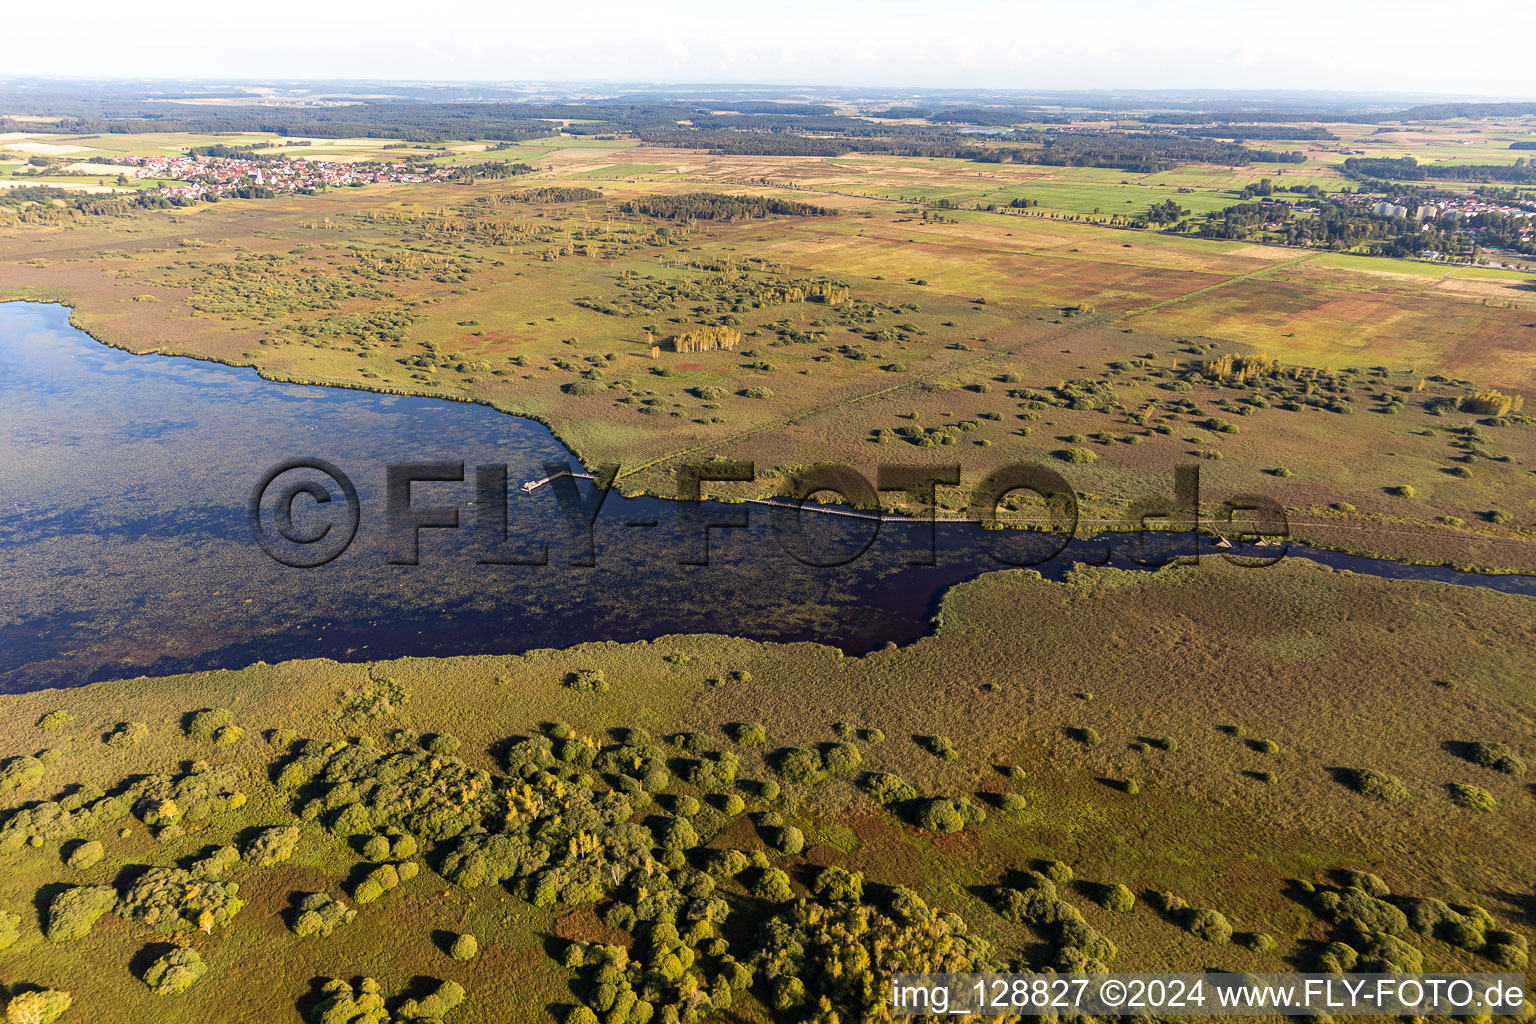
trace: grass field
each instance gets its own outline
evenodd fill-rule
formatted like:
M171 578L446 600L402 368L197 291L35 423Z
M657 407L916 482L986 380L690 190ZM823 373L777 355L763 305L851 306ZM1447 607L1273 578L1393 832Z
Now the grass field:
M0 800L1 909L20 918L7 960L10 983L71 991L80 1020L135 1022L173 1011L184 1018L266 1022L312 1011L320 978L374 976L386 995L422 994L451 979L469 993L453 1020L479 1020L516 1001L520 1020L563 1019L573 1004L601 998L584 973L561 967L570 940L644 944L603 921L644 895L609 881L598 898L530 905L528 888L455 884L448 858L463 840L420 834L419 875L363 907L354 895L373 865L333 811L298 813L319 786L289 782L295 737L406 753L431 743L437 764L489 772L487 819L493 832L516 787L504 774L510 739L566 727L609 747L627 730L699 737L662 748L680 777L634 815L662 845L653 856L681 871L704 866L711 850L742 849L765 867L715 881L730 910L716 947L693 931L689 943L758 967L755 982L732 993L735 1019L763 1021L777 984L756 951L766 920L794 908L762 894L767 868L786 872L792 895L805 895L827 865L858 871L876 907L894 885L909 886L992 946L991 962L1046 966L1065 954L1050 925L1010 920L996 908L1029 866L1063 862L1074 877L1056 888L1107 946L1100 950L1116 970L1311 970L1330 938L1366 946L1317 902L1346 868L1374 872L1405 907L1424 897L1484 908L1496 927L1527 938L1531 923L1531 786L1465 759L1473 742L1497 743L1529 759L1533 636L1527 600L1450 587L1371 580L1292 561L1256 571L1211 562L1152 575L1086 569L1060 585L1012 571L958 587L945 602L937 634L906 648L847 659L828 649L695 636L489 658L342 665L317 661L2 698L7 753L51 752ZM275 866L231 868L244 908L226 924L159 933L116 912L74 941L48 941L49 903L65 886L106 884L124 893L148 867L185 864L224 843L243 848L262 827L299 826L293 855ZM237 766L244 804L202 818L145 824L152 803L25 830L13 812L82 785L114 793L144 772L186 773L191 762ZM961 799L986 810L985 820L948 835L915 827L904 803L883 807L868 795L868 772L891 772L921 797ZM1493 970L1493 949L1406 930L1395 933L1434 970ZM157 996L137 980L154 958L175 947L196 949L208 972L183 995ZM782 752L843 743L863 764L817 785L786 780ZM320 891L359 911L328 938L294 936L297 900ZM1221 914L1238 936L1217 946L1184 930L1187 912L1163 910L1163 892ZM813 947L799 976L826 989L843 1012L885 1019L835 984ZM198 742L190 711L223 708L244 734L232 742ZM740 761L734 783L685 784L688 764L727 751ZM1364 768L1399 779L1408 796L1389 804L1354 791L1351 773ZM127 750L103 742L123 722L144 722L146 738ZM1474 785L1494 802L1486 812L1453 803L1453 785ZM679 817L691 821L699 844L678 849L662 838ZM101 840L103 857L85 868L64 863L87 840ZM480 952L466 963L447 955L454 937L475 934ZM1128 913L1098 904L1113 883L1137 897ZM561 681L601 671L606 692L582 692ZM766 726L765 745L735 743L741 721ZM805 849L783 854L782 825L798 828ZM954 759L935 756L933 737L945 737ZM18 827L41 839L9 846ZM659 1006L679 997L666 987L652 994ZM876 989L891 967L876 956ZM444 802L449 817L480 813ZM600 792L617 777L592 773Z
M453 149L451 159L527 157L541 169L512 183L382 186L53 224L0 227L0 296L69 302L76 323L110 344L253 364L270 377L475 400L546 422L585 462L620 461L626 490L669 494L680 461L717 455L755 460L763 494L797 466L830 458L869 469L879 461L962 462L969 480L1016 460L1055 462L1072 446L1099 457L1082 468L1085 516L1115 523L1140 496L1165 490L1174 464L1199 459L1215 495L1266 492L1289 508L1302 536L1331 546L1491 568L1535 567L1529 424L1517 416L1485 429L1473 415L1444 411L1480 387L1527 395L1536 381L1536 276L1113 229L1063 218L922 208L892 196L974 195L1075 188L1078 207L1127 191L1213 201L1235 181L1211 168L1214 192L1176 195L1204 170L1165 171L1166 185L1120 185L1118 172L886 158L728 157L646 148L646 163L616 163L612 146L561 138L485 153ZM615 212L621 200L702 191L763 195L832 206L837 216L681 223ZM729 315L745 335L737 351L650 355L650 341ZM1253 388L1190 377L1206 357L1258 350L1280 361L1279 375ZM843 306L742 298L752 289L829 279L848 286ZM538 206L497 198L561 183L600 188L603 199ZM1324 411L1311 373L1327 369L1337 412ZM571 393L582 378L599 380L596 394ZM1076 401L1074 388L1101 387L1100 398ZM1207 429L1212 416L1235 430Z

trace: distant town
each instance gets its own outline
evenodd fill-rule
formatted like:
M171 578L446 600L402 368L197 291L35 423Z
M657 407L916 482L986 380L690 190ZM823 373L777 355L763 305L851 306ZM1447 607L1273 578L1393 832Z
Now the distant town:
M136 177L176 179L177 183L161 185L157 191L168 197L189 200L243 196L248 198L254 193L306 193L328 187L345 187L387 182L423 182L448 179L463 172L452 165L422 165L409 161L382 163L348 163L286 157L221 157L180 154L176 155L128 156L110 158L101 162L137 168Z

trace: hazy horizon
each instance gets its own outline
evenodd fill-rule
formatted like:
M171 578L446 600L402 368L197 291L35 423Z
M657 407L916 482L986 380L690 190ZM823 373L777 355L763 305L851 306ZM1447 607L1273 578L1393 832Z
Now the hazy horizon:
M1005 4L958 0L937 11L911 0L833 5L786 0L766 16L690 0L642 8L606 0L561 8L471 3L440 19L403 0L382 0L361 19L354 10L272 0L261 9L211 9L186 18L170 13L125 17L116 5L87 0L72 19L68 45L13 49L6 74L110 78L365 80L371 81L724 84L885 89L1182 90L1360 92L1532 98L1528 45L1536 14L1528 4L1491 0L1459 11L1417 0L1392 4L1371 0L1344 5L1298 0L1284 8L1233 8L1216 0L1189 0L1155 9L1125 0L1107 0L1088 9L1066 10L1032 0ZM58 16L36 4L12 12L17 38L49 35Z

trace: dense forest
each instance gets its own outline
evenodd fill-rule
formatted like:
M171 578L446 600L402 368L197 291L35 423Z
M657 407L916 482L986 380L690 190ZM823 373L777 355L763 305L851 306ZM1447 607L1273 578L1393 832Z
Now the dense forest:
M852 153L965 159L986 163L1019 163L1082 167L1107 167L1143 173L1169 169L1187 163L1214 163L1237 167L1257 162L1298 163L1305 161L1305 154L1260 150L1222 141L1178 135L1155 135L1078 131L1053 134L1018 130L1001 139L1035 143L1031 146L982 145L958 133L889 130L875 136L876 125L865 130L871 134L815 136L792 133L688 129L674 126L639 132L643 145L670 148L703 149L722 155L841 156Z
M1488 182L1536 183L1536 165L1521 159L1510 165L1476 164L1420 164L1412 157L1393 158L1383 157L1350 157L1344 161L1343 172L1356 179L1380 179L1402 181L1446 180Z
M693 193L674 195L654 195L623 203L617 207L621 212L677 220L718 220L733 221L771 216L828 216L836 214L832 209L794 201L754 195L741 196L716 193Z
M1275 140L1333 141L1339 137L1322 127L1299 127L1292 125L1216 125L1208 127L1190 129L1184 133L1192 137L1231 139L1236 142Z

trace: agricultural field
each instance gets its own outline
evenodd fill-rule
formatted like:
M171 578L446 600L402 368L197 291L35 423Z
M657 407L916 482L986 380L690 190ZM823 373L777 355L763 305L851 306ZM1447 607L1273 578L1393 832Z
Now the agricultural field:
M0 698L5 707L0 896L7 977L70 993L77 1016L106 1024L159 1018L333 1021L381 999L399 1019L485 1020L520 1005L516 1020L594 1020L622 1005L628 1020L801 1017L822 999L865 1020L889 1020L887 957L933 969L1312 970L1343 962L1367 970L1524 970L1527 961L1532 837L1528 679L1536 666L1527 600L1456 587L1366 579L1295 561L1249 571L1215 561L1149 575L1085 568L1058 584L1021 571L994 573L949 593L934 634L911 646L851 659L824 647L687 636L496 657L345 664L308 661ZM835 943L885 937L865 968L837 971Z

